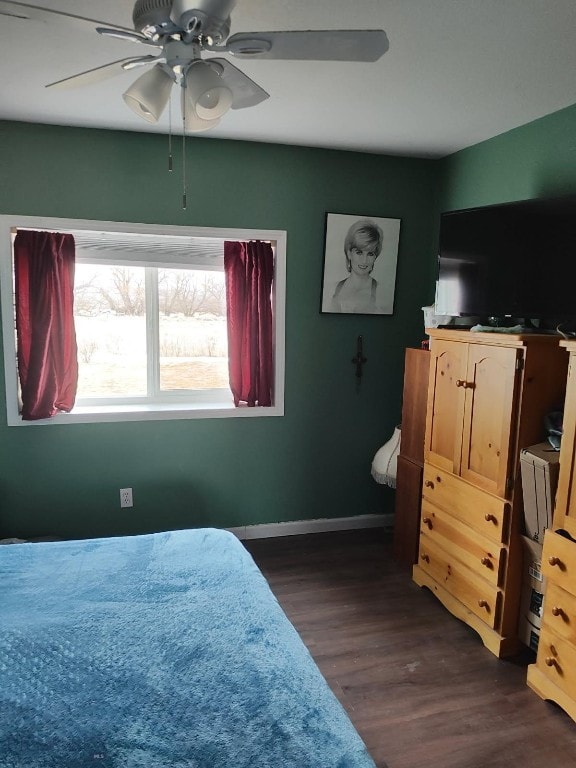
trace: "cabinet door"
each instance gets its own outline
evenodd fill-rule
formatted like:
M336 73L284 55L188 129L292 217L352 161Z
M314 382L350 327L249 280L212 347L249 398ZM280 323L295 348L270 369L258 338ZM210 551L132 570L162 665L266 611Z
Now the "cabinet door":
M431 352L424 455L425 461L450 472L458 474L462 437L462 427L465 390L457 386L457 382L466 380L466 362L468 345L464 343L434 339Z
M430 354L428 350L407 348L405 354L405 368L403 390L400 455L418 464L423 465L424 438L425 430Z
M423 470L421 466L405 458L400 454L397 460L397 468L394 527L394 556L397 562L409 566L417 562L418 540L419 534L422 479Z
M513 348L476 344L469 344L468 363L465 381L458 384L465 393L460 475L473 484L502 498L506 498L509 494L507 487L508 470L511 450L511 439L515 432L517 375L517 358L522 353Z
M568 373L563 422L563 433L560 454L560 470L556 500L556 508L558 516L567 515L565 520L555 518L555 522L558 526L565 527L572 536L576 536L576 354L571 353Z

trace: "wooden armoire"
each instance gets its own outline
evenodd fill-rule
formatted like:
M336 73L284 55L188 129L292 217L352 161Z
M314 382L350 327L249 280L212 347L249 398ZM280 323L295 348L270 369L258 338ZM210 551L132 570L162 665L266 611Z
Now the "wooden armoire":
M528 668L527 684L543 698L556 702L576 721L576 341L560 342L562 347L566 347L569 357L569 364L563 422L563 432L560 453L560 468L552 528L545 531L542 561L542 573L547 580L544 602L541 632L536 663Z
M476 333L465 330L429 329L430 355L418 561L412 572L416 583L432 590L445 607L479 634L485 646L497 656L509 655L518 649L517 627L522 563L521 541L522 501L519 459L521 449L542 441L545 415L563 402L566 372L566 355L555 336L530 334Z

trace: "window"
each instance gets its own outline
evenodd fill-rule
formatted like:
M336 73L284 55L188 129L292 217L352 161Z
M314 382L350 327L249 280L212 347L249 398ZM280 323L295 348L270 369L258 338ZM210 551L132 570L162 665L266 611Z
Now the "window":
M199 394L214 390L213 397L224 401L229 398L225 290L223 270L213 271L186 269L93 264L88 260L76 262L75 297L75 325L78 349L79 379L76 403L80 406L90 404L116 404L124 399L153 403L180 393L193 400Z
M8 425L130 420L283 415L284 351L285 233L276 231L229 230L6 216L0 217L1 248L1 290ZM78 389L74 411L45 420L24 423L18 413L18 386L14 316L12 240L17 229L48 230L73 233L76 244L76 267L74 299L79 371ZM272 243L274 254L273 312L274 316L274 390L272 407L235 408L228 384L227 332L223 253L225 240L266 240Z

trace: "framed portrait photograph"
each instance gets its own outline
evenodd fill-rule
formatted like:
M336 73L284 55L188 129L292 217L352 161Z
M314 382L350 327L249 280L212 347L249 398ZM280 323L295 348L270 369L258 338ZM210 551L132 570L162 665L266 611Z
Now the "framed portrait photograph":
M322 292L321 299L321 313L393 315L397 259L401 219L326 213L326 226Z

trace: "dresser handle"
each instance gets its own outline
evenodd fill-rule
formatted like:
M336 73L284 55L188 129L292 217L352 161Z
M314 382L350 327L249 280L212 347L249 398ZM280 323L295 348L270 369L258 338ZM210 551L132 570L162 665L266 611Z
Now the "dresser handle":
M555 667L557 663L555 659L552 657L546 657L545 660L545 664L549 667Z
M559 558L555 556L552 556L548 558L548 559L550 566L560 566L561 562Z
M481 564L488 568L493 568L493 565L491 560L487 557L483 557L481 560Z
M496 517L492 514L488 513L485 516L485 521L490 522L496 523L497 521Z
M433 489L434 488L434 484L432 481L428 480L424 482L425 487Z
M489 605L487 601L483 599L478 600L478 602L479 608L484 608L488 609L489 607Z
M431 519L427 517L424 517L423 520L423 524L425 524L430 530L434 527L433 526Z
M468 382L464 380L457 379L456 382L456 387L460 387L466 389L470 388L471 390L474 386L473 382Z
M430 558L426 553L422 553L421 555L421 559L425 562L428 563L430 562Z
M559 617L564 617L564 612L562 608L556 606L554 607L553 607L551 611L552 615L556 617L561 616Z

